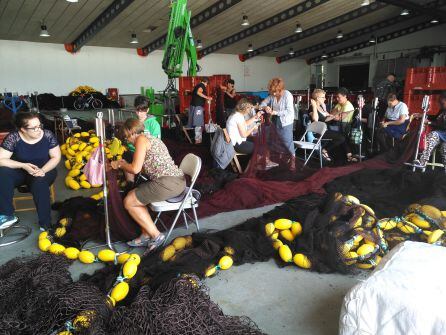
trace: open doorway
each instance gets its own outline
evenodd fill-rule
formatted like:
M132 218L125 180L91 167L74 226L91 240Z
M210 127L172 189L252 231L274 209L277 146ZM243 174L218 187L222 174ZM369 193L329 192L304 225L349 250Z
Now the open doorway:
M369 78L369 63L363 64L341 65L339 69L339 87L345 87L350 90L365 90L368 88Z

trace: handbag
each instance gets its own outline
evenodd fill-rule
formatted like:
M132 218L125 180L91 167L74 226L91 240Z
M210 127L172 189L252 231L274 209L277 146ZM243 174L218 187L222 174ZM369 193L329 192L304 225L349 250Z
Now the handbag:
M87 178L88 182L92 185L103 185L103 170L104 162L102 161L102 157L100 147L97 147L88 161L83 170L83 172Z

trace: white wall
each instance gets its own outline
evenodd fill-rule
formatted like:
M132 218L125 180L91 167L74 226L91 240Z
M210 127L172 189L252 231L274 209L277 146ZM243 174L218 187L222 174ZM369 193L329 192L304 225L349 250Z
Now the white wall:
M371 87L376 69L377 59L381 59L384 53L386 59L391 59L399 57L402 51L404 54L411 53L416 53L418 48L425 46L442 45L446 45L445 25L440 25L435 27L424 30L382 43L379 43L376 47L377 58L374 55L374 47L370 47L355 51L355 52L338 57L332 64L325 61L321 63L324 65L325 81L325 86L339 86L339 69L340 65L356 64L361 63L370 63L369 78L369 84ZM445 66L445 56L443 54L435 57L433 63L429 64L420 64L420 66ZM361 53L361 56L354 56L355 53ZM311 73L315 73L314 66Z
M35 91L42 93L52 93L56 95L66 95L78 85L89 85L100 91L105 92L106 88L117 87L122 94L134 94L139 93L141 85L147 87L151 86L158 90L163 90L167 83L167 78L161 67L162 51L155 52L146 57L139 57L134 49L95 47L83 47L79 53L73 55L65 51L63 45L55 44L0 40L0 90L22 94ZM302 89L308 86L310 67L302 60L286 62L278 65L273 57L256 57L243 63L238 60L238 55L212 54L198 61L203 69L200 75L225 74L230 74L235 81L237 90L242 91L252 91L265 90L268 80L274 76L282 76L289 89Z

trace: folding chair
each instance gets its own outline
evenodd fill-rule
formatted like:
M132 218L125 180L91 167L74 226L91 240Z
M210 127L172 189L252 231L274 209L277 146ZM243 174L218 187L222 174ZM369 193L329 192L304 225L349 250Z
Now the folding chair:
M187 139L189 142L189 143L193 144L192 140L189 135L188 131L194 130L194 128L188 127L186 127L183 125L181 120L179 114L175 114L175 118L178 123L179 126L184 135Z
M201 169L202 162L199 156L189 153L183 158L179 168L185 173L183 174L190 176L191 180L190 186L185 191L181 197L177 197L173 198L178 202L172 202L171 198L169 200L151 203L149 206L151 210L158 213L154 222L155 226L159 220L165 229L166 227L160 217L163 212L172 211L177 211L177 212L163 244L166 244L181 214L182 215L187 229L188 229L188 218L196 223L197 231L199 231L199 225L196 210L198 206L199 196L199 192L192 189L197 179ZM185 209L192 209L194 218L191 218L185 211Z
M294 141L296 149L301 148L299 149L304 149L305 155L305 161L303 167L305 167L309 160L312 156L315 150L319 150L320 165L321 169L323 167L322 162L322 147L321 143L324 135L327 129L326 123L318 121L319 122L313 122L307 126L306 130L302 137L300 141ZM310 132L320 135L316 143L304 141L308 132ZM307 150L311 150L310 154L307 158Z

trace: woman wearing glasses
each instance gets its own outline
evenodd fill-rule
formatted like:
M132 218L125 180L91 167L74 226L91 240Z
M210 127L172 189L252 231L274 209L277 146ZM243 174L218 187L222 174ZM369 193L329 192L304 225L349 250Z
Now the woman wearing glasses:
M4 229L14 224L19 219L14 215L13 198L14 188L23 185L28 185L33 196L37 211L41 230L46 230L50 228L51 224L50 192L49 187L54 181L57 175L56 168L61 158L61 153L57 140L52 132L48 130L44 130L38 113L32 112L19 112L15 118L15 123L17 130L8 134L4 140L0 148L0 229Z

